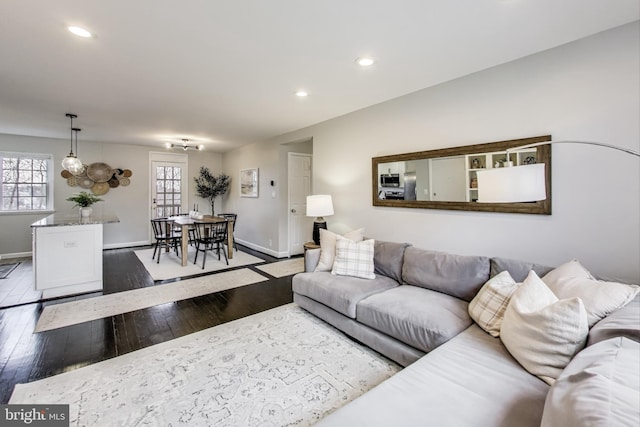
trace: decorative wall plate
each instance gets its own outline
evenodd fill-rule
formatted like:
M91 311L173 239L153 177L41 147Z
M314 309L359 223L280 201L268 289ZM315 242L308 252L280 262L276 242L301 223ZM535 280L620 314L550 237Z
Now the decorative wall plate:
M110 166L105 163L100 162L96 162L89 165L87 169L87 176L97 183L104 183L108 181L113 176L113 172Z
M94 182L94 181L89 178L85 176L78 176L76 177L77 181L77 185L85 189L91 189L95 183Z
M91 189L92 192L97 195L103 195L107 193L109 191L110 187L108 183L106 182L98 182L93 185Z

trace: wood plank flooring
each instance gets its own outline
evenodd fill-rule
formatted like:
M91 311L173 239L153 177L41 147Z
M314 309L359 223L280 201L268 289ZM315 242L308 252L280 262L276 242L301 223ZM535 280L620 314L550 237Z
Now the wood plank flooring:
M8 308L0 308L0 405L8 402L15 384L28 382L48 377L182 336L292 302L291 277L272 278L268 281L140 310L37 334L32 333L44 307L53 304L145 287L173 281L169 280L154 283L131 249L118 249L104 251L104 292L45 302L31 303ZM276 258L245 248L239 248L268 262L278 262ZM258 273L268 276L264 272L254 269Z

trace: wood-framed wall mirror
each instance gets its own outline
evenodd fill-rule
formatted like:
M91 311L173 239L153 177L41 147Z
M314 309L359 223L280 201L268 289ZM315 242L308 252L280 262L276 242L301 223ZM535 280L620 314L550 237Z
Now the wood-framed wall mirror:
M374 206L496 212L551 215L551 145L547 144L533 148L513 149L539 142L551 141L551 135L542 136L425 151L377 157L372 158L372 201ZM476 172L488 168L505 167L507 149L509 152L509 160L515 166L536 163L545 163L546 199L541 201L522 203L478 203L478 188Z

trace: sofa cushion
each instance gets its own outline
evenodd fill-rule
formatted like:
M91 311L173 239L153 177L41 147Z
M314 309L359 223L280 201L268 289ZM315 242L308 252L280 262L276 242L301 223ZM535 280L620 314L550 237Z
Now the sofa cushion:
M293 292L303 295L327 306L344 315L352 318L356 318L356 304L362 299L379 292L399 286L397 282L385 276L379 276L371 280L345 276L337 276L333 275L329 272L314 272L312 273L300 273L294 276L292 280L292 286Z
M467 256L457 255L408 247L405 251L402 278L404 283L437 291L460 298L468 302L473 298L482 286L489 278L489 258L480 256Z
M506 258L495 257L490 259L490 276L493 277L504 271L508 271L512 277L517 282L523 282L531 270L535 271L539 278L543 276L554 268L534 263L515 260Z
M586 307L590 328L598 321L629 302L639 294L640 286L598 280L575 259L557 267L542 278L548 287L561 299L575 297L580 297Z
M384 333L427 353L461 332L472 323L467 311L468 304L464 301L441 293L409 285L403 285L368 297L359 302L356 311L356 320L372 328Z
M331 273L335 275L352 276L367 279L375 279L374 268L374 240L367 240L356 243L349 239L337 235L336 248L336 255Z
M500 333L502 341L511 354L526 370L552 385L573 356L584 347L588 332L587 315L582 301L578 298L559 300L537 275L532 270L523 283L514 293L506 310Z
M504 314L512 296L520 284L515 282L507 270L492 278L482 287L478 293L469 304L468 310L471 317L480 327L494 337L499 337Z
M404 261L404 254L406 247L411 245L407 243L401 243L378 241L376 239L374 247L374 273L383 275L391 278L401 283L402 279L402 268Z
M640 343L622 337L618 337L594 345L577 354L560 376L547 395L541 427L559 426L624 426L635 427L640 425Z
M498 338L493 338L474 324L460 334L353 401L321 420L315 427L345 426L354 427L385 427L460 426L491 427L500 426L539 427L545 399L549 386L527 372L511 357Z
M589 346L608 339L621 336L640 342L640 294L629 303L598 322L590 329L587 344Z

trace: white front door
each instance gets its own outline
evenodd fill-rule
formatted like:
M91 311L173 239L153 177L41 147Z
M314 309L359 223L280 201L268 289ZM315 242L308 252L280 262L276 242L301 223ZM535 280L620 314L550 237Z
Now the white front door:
M294 255L303 253L303 247L304 243L312 239L312 224L313 218L306 217L306 199L311 193L311 165L312 157L310 154L288 153L288 165L289 211L289 255Z
M183 154L165 153L157 153L151 152L150 157L150 218L161 218L179 214L188 211L187 189L188 167L188 160L187 156Z

